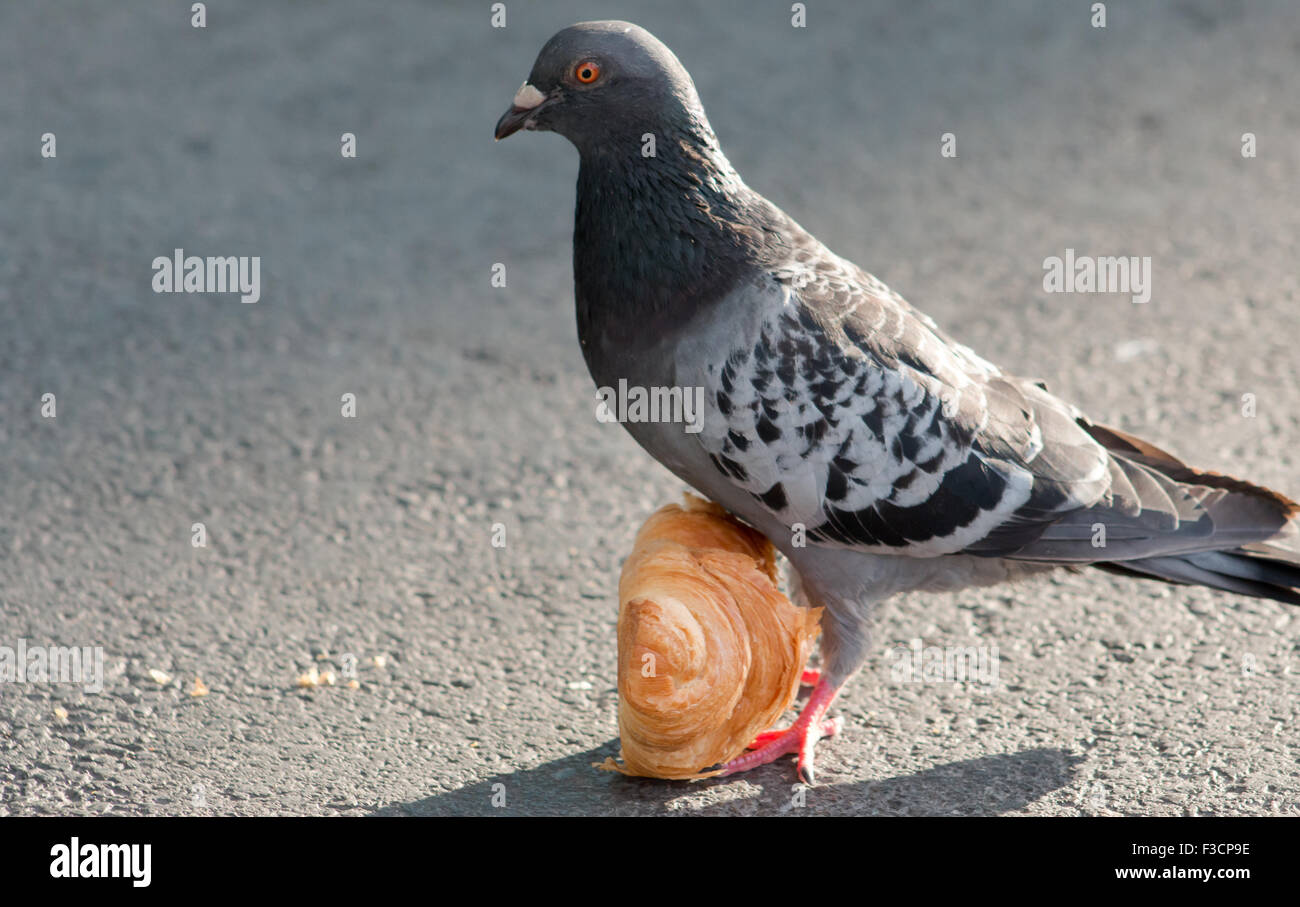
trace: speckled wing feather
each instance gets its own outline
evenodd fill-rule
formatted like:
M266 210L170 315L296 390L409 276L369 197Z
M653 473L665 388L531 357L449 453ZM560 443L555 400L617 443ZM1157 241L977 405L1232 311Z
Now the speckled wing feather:
M768 289L755 292L772 299L755 342L740 345L706 368L709 414L700 437L716 466L787 525L803 523L811 542L915 556L933 556L963 551L1000 556L1026 547L1063 514L1093 505L1107 494L1112 480L1107 450L1078 425L1076 412L1035 383L1008 376L952 340L878 280L807 238L768 277Z

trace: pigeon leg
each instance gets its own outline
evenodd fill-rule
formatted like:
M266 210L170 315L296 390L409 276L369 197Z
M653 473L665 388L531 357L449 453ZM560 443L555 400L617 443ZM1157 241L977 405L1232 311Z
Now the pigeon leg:
M821 672L817 669L804 669L801 675L801 686L815 686L820 682Z
M787 754L798 753L797 769L800 779L808 784L814 783L814 747L819 739L839 732L842 728L842 717L828 720L824 717L839 689L819 679L816 687L799 717L791 727L785 730L765 732L750 745L757 748L723 765L722 776L730 775L772 762Z
M784 728L775 730L763 732L757 735L748 748L756 750L790 733L791 729ZM842 719L838 718L823 720L821 736L830 736L839 732L842 728Z

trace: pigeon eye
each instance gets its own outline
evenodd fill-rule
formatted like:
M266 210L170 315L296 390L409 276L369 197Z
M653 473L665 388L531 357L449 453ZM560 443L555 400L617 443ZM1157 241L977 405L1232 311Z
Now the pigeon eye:
M581 84L591 84L599 78L601 71L600 66L593 61L588 60L578 63L574 70L574 76Z

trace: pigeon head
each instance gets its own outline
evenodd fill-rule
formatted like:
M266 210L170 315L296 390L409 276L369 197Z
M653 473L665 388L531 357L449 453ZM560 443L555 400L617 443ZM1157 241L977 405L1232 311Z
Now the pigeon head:
M691 77L671 51L648 31L631 23L619 21L598 21L575 24L557 33L542 48L527 79L517 92L509 109L496 124L495 138L500 140L522 129L553 131L570 140L584 154L605 144L631 138L639 141L641 134L677 127L677 131L709 130Z
M573 237L575 299L580 336L592 375L626 376L618 356L606 360L606 354L660 337L654 328L683 323L708 302L721 300L742 280L767 243L780 244L781 214L744 184L721 151L687 71L669 49L646 30L624 21L578 23L557 33L542 47L528 78L495 128L497 140L524 129L553 131L570 140L580 154Z

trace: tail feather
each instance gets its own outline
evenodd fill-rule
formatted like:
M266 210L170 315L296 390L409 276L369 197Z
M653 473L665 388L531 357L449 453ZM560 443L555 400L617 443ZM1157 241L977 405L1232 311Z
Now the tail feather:
M1202 552L1188 555L1154 557L1122 562L1108 562L1095 565L1110 571L1156 578L1179 584L1201 585L1234 593L1300 605L1300 566L1288 562L1268 560L1238 549L1231 551Z
M1300 605L1300 505L1275 491L1229 476L1195 469L1150 443L1104 426L1084 422L1084 427L1111 452L1116 461L1139 464L1185 491L1210 520L1211 531L1160 541L1164 550L1095 565L1113 571L1153 577L1176 583L1201 585L1236 593Z

